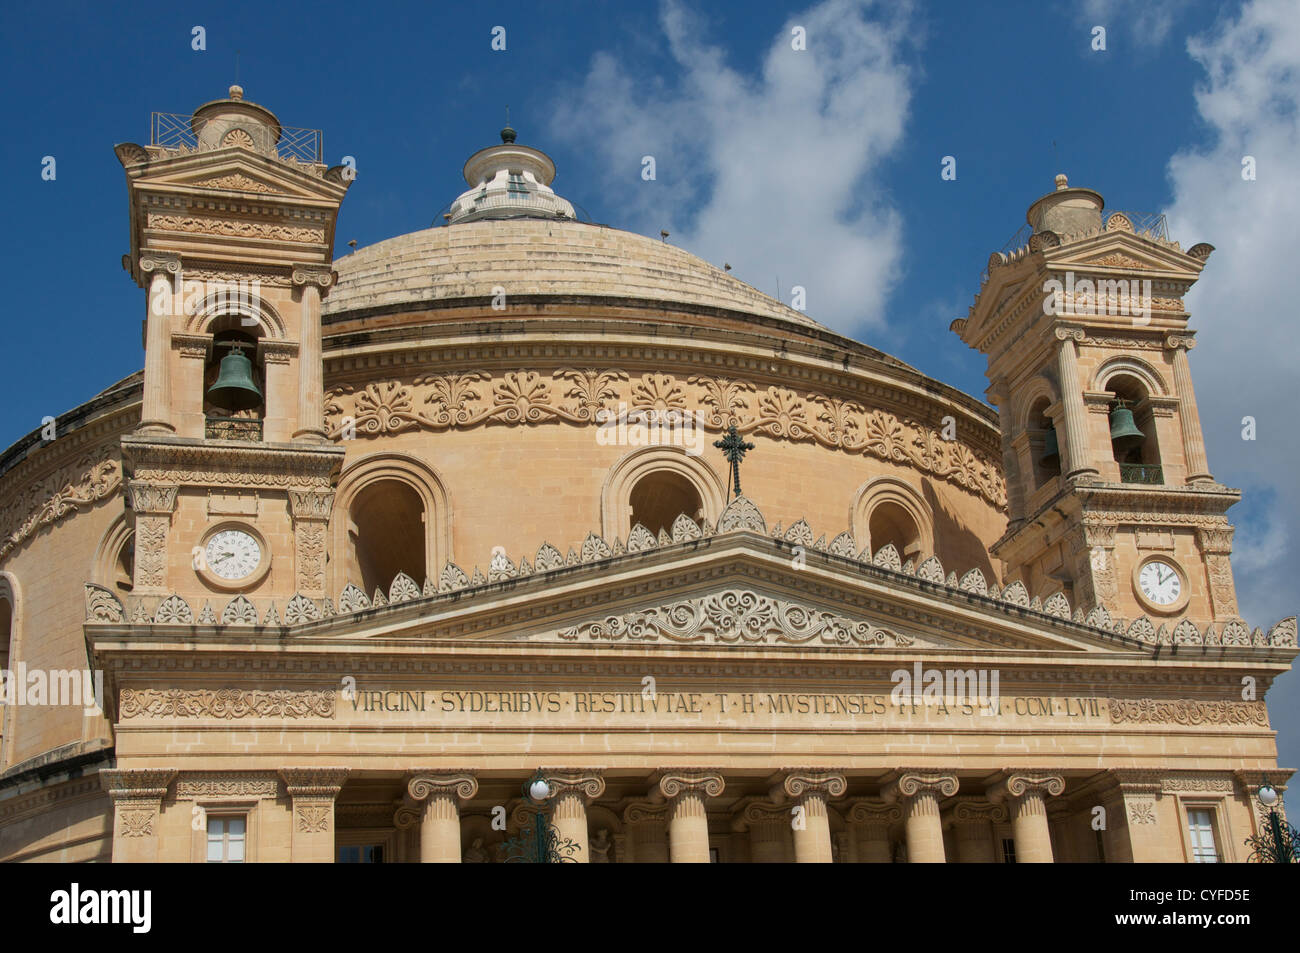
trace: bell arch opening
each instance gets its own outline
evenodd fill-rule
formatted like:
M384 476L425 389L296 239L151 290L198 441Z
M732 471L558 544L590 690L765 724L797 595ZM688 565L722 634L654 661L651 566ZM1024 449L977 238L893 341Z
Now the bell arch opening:
M1050 401L1044 397L1034 402L1030 409L1028 419L1028 429L1035 490L1061 475L1060 434L1055 428L1053 420L1046 413Z
M1147 386L1137 375L1120 374L1110 378L1106 388L1116 396L1110 407L1110 427L1113 457L1119 465L1121 483L1163 483L1162 464L1155 420Z
M425 539L427 516L423 500L413 487L401 480L381 479L369 484L356 494L349 509L348 542L348 575L350 580L357 581L368 595L378 588L387 593L398 572L404 572L418 583L427 576Z
M704 508L701 494L693 482L682 474L667 470L655 470L640 478L633 486L629 495L631 511L631 526L639 523L657 537L662 530L671 534L672 525L678 516L684 513L699 525L704 518Z
M265 374L258 352L258 338L238 325L238 316L225 316L215 322L211 352L205 366L203 384L203 406L205 418L205 438L210 439L261 441L266 406Z

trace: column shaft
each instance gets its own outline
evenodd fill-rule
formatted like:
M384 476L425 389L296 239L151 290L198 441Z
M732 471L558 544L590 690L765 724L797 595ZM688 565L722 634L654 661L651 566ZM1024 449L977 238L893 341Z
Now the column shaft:
M794 831L795 860L799 863L829 863L833 861L829 821L826 802L820 794L811 792L802 797L799 802L804 814L802 829L796 827Z
M576 790L566 790L555 799L552 820L560 841L571 840L578 848L568 856L580 863L588 863L590 859L588 843L588 825L585 798Z
M1092 464L1087 429L1087 415L1079 379L1076 342L1072 337L1066 337L1060 344L1058 352L1058 374L1066 428L1063 451L1067 464L1063 471L1067 478L1082 474L1097 475L1098 471Z
M942 826L937 795L928 790L921 790L907 800L905 807L905 824L908 852L909 863L946 863Z
M1180 402L1179 417L1185 452L1186 478L1187 483L1212 481L1194 393L1187 355L1187 347L1174 347L1172 363L1175 389Z
M673 803L669 828L670 854L672 863L708 863L710 859L707 818L703 797L700 793L688 790L679 795Z
M293 439L312 442L324 440L322 337L320 321L321 299L319 285L309 281L302 289L299 358L299 385L298 420Z
M420 863L458 863L462 862L460 819L456 798L451 791L436 791L425 800L420 826Z
M146 329L146 348L140 429L147 431L174 431L169 411L171 401L170 388L170 318L176 307L176 295L171 287L174 273L162 266L163 270L152 270L147 306Z
M1011 811L1017 863L1053 863L1053 856L1045 802L1041 792L1030 790L1020 797L1012 800Z

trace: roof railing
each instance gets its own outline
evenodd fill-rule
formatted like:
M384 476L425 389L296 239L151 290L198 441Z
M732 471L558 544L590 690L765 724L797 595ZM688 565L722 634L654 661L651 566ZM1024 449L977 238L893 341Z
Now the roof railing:
M204 120L195 121L191 115L154 112L151 118L151 145L164 148L195 150L198 145L198 134L204 124ZM317 129L281 126L279 139L276 146L278 158L306 163L324 163L323 132Z

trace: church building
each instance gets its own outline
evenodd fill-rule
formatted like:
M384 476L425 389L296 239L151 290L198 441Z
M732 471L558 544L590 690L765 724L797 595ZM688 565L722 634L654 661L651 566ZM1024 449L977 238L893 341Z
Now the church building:
M1188 356L1196 337L1183 302L1214 248L1171 240L1160 221L1106 209L1101 194L1058 177L1006 249L993 255L954 338L987 356L990 406L830 328L667 242L592 223L554 189L555 163L508 128L464 163L465 189L431 227L334 256L337 217L356 170L323 162L320 132L287 127L238 88L182 117L155 113L150 143L117 145L128 195L126 274L141 290L143 367L0 454L0 860L127 862L494 862L546 858L585 862L1245 862L1265 825L1260 786L1286 791L1265 695L1298 654L1295 617L1252 629L1235 600L1229 511L1241 494L1215 480L1205 451ZM136 333L122 314L87 334Z

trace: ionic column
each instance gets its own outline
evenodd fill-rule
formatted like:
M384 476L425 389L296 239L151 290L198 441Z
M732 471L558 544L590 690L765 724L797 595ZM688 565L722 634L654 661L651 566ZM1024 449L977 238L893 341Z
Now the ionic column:
M1058 796L1064 791L1064 778L1044 772L1007 772L1007 776L988 791L990 799L997 803L1006 802L1012 820L1016 863L1053 863L1053 857L1045 799L1049 795Z
M321 319L321 304L322 290L330 288L334 276L328 265L295 265L292 272L293 284L302 288L300 307L299 385L298 422L292 439L297 442L323 442L326 438L323 407L324 401Z
M669 863L668 825L670 809L666 803L635 802L625 809L623 819L627 833L629 863Z
M792 816L789 808L758 800L746 804L736 826L739 832L749 832L750 863L785 863L788 859L787 848Z
M171 316L180 312L181 260L179 254L151 251L142 255L139 261L140 272L151 275L147 304L145 340L145 359L140 432L162 433L175 432L169 410L171 402L170 384ZM202 386L201 379L196 386Z
M903 769L883 787L881 793L883 799L891 803L897 801L904 810L909 863L946 863L939 798L954 796L959 788L958 781L954 775L932 771Z
M295 863L331 863L335 862L334 847L334 807L336 798L347 777L348 768L323 768L281 769L280 774L286 784L286 792L292 800L292 819L291 861Z
M704 797L719 797L724 789L724 781L720 773L704 770L674 770L663 774L658 783L659 791L667 800L670 806L669 834L671 862L676 863L708 863L710 859L707 818Z
M1079 379L1077 349L1076 343L1085 339L1084 331L1078 328L1058 327L1054 332L1061 343L1058 350L1058 375L1066 429L1064 445L1061 449L1067 465L1061 469L1066 478L1078 476L1098 477L1098 470L1091 462L1091 452L1087 431L1087 414Z
M848 814L848 820L855 832L857 863L889 863L893 860L889 833L890 826L903 818L903 811L900 805L888 803L882 800L861 799L854 802Z
M407 787L407 798L416 804L422 804L419 827L420 863L460 863L462 859L459 802L474 797L478 789L478 782L470 772L459 771L447 773L420 773L410 778Z
M1208 468L1208 461L1188 362L1187 353L1195 344L1194 338L1172 335L1166 338L1165 345L1173 350L1172 361L1175 393L1179 399L1179 417L1185 452L1187 483L1214 482Z
M787 775L781 783L781 792L794 800L796 808L802 808L802 823L794 826L795 859L797 863L829 863L833 861L827 802L829 798L843 796L847 786L845 777L840 773L811 771L795 771Z
M605 782L598 773L566 773L546 774L545 779L553 791L551 822L556 830L560 843L570 839L578 848L568 857L579 863L589 863L587 804L604 794Z
M993 825L995 821L1004 821L1008 815L1004 807L990 803L961 801L953 810L953 822L959 863L992 863L998 860L995 842Z
M168 769L107 769L99 771L101 784L112 800L114 808L112 862L117 863L139 862L152 863L158 860L158 825L161 809L161 803L177 771Z

